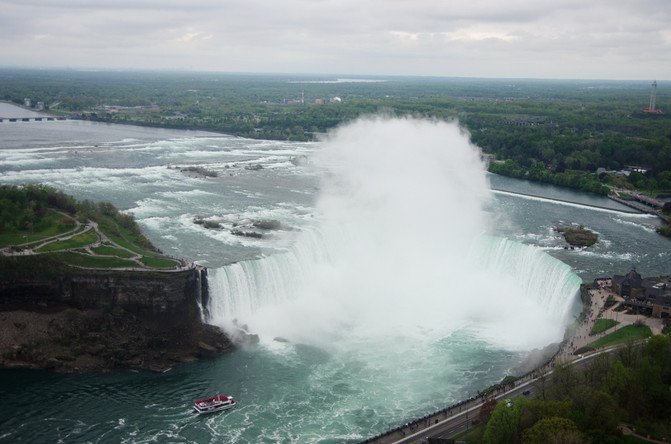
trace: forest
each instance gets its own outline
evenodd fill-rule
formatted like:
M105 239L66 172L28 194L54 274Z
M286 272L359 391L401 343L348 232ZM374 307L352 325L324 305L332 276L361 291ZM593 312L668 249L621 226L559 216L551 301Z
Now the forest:
M611 186L647 190L650 194L671 193L671 89L661 80L656 93L656 106L662 113L644 113L643 109L649 104L652 81L488 79L418 77L372 77L358 76L233 74L196 72L108 71L43 70L1 69L0 74L0 100L20 104L29 97L33 108L40 101L47 112L90 120L162 127L206 130L253 138L289 140L315 140L332 128L363 115L376 114L425 117L446 120L456 119L469 134L473 143L491 156L490 170L497 173L605 194ZM639 167L638 172L631 172L631 167Z
M582 371L570 363L558 365L550 376L541 377L536 384L537 395L529 399L522 397L506 402L487 401L483 406L479 415L482 421L467 442L492 444L517 442L526 444L565 443L605 443L644 442L639 440L626 441L618 426L623 426L641 435L661 439L670 437L671 397L671 339L668 334L652 336L645 345L628 344L614 352L601 354Z

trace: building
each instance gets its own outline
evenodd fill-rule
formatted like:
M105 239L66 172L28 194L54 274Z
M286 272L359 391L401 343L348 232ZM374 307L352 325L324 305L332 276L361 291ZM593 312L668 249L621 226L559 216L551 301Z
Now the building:
M633 298L644 291L643 280L640 274L639 275L633 267L630 272L623 276L618 275L614 275L612 279L612 291L626 299L629 298Z
M25 98L23 99L24 101L24 106L27 107L31 107L31 99L29 98Z
M636 272L634 267L630 272L623 276L615 274L611 280L611 287L613 292L624 298L624 305L648 312L653 316L664 319L671 319L671 276L655 279L643 279L640 274Z
M653 304L652 312L652 316L655 317L665 319L671 319L671 296L662 296L660 300Z

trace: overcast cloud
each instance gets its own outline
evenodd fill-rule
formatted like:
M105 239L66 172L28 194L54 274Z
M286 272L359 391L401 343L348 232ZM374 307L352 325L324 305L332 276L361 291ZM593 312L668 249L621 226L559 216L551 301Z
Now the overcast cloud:
M657 0L283 0L0 0L0 66L145 69L186 69L229 72L322 73L361 75L398 75L543 78L671 79L671 0Z

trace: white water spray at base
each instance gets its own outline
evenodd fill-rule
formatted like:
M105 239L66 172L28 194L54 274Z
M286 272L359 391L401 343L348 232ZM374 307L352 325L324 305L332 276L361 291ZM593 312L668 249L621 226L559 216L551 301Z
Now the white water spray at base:
M410 119L363 119L333 132L315 159L323 178L315 226L305 231L288 252L212 270L209 277L212 323L232 328L234 319L267 340L280 336L291 341L326 347L352 342L372 344L433 343L463 329L493 345L507 349L526 350L560 340L581 280L564 264L537 249L487 235L485 207L490 195L479 154L456 124Z

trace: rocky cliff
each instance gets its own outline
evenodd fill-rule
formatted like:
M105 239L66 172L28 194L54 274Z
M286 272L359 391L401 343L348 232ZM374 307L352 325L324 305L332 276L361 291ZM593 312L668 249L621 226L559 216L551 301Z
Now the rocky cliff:
M146 368L157 371L167 369L173 364L216 355L233 349L232 343L219 329L201 322L200 305L208 303L206 269L195 268L187 271L165 273L155 272L75 271L71 270L48 273L33 272L31 277L6 275L0 281L0 367L40 368L58 371L85 371L127 367Z

